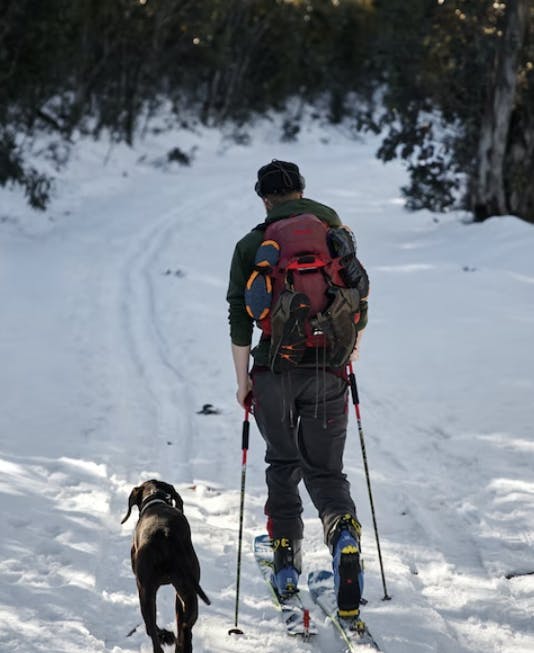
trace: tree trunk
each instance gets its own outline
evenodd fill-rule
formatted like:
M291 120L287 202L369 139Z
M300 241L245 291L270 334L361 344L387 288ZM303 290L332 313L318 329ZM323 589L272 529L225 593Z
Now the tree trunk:
M509 204L506 197L504 179L504 161L507 148L510 123L515 100L519 59L526 31L528 11L528 0L509 0L507 4L504 31L497 49L493 80L488 95L487 103L480 130L477 168L475 175L472 202L475 220L481 221L492 215L503 215L509 213Z
M507 164L506 187L509 198L511 212L534 224L534 112L529 107L523 106L515 121L510 140L511 144L506 159Z

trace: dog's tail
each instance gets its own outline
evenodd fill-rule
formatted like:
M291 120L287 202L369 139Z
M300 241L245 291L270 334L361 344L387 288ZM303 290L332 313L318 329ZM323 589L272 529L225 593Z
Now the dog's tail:
M200 576L200 572L198 560L190 539L190 533L188 524L186 522L188 530L189 536L188 540L189 544L184 546L183 538L177 538L175 541L176 549L178 549L184 559L194 560L195 566L198 570ZM212 605L210 600L201 587L198 579L192 573L189 579L196 594L208 605Z
M211 605L211 601L210 600L202 589L199 583L196 583L196 585L195 589L198 595L207 605Z

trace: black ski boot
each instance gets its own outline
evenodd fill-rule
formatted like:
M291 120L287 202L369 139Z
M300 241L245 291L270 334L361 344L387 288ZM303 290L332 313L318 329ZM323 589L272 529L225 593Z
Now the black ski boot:
M363 570L360 558L360 539L361 527L357 520L349 514L346 514L336 520L331 532L329 540L333 558L334 583L338 607L338 613L340 617L350 619L359 619L359 608L363 590Z
M278 538L273 540L273 549L274 553L273 564L274 569L272 582L277 592L282 598L290 596L298 591L298 581L302 566L301 561L301 540L291 540L288 538Z

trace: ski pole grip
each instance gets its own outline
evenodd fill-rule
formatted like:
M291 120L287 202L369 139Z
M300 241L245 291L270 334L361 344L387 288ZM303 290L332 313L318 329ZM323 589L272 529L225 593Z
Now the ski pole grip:
M247 451L249 446L249 437L250 427L249 416L252 410L252 401L253 399L252 392L249 392L244 402L245 410L242 432L242 448L243 452Z
M359 399L358 392L355 375L353 371L352 364L349 367L349 374L348 376L351 389L351 393L353 402L355 406L359 404Z
M249 445L249 441L250 423L246 418L243 423L242 436L242 450L248 450ZM247 415L248 417L248 412Z

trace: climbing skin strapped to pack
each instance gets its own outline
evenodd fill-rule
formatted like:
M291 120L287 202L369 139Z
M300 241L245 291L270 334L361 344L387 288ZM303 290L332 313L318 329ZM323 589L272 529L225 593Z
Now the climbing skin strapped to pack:
M341 367L347 363L355 345L360 314L360 299L367 298L369 286L367 273L356 257L356 248L351 232L345 227L332 228L313 214L300 214L268 224L265 230L265 238L256 252L255 267L246 284L245 303L248 314L256 320L263 332L263 338L271 338L269 364L273 372L281 372L300 365L307 348L322 348L321 363L329 367Z

